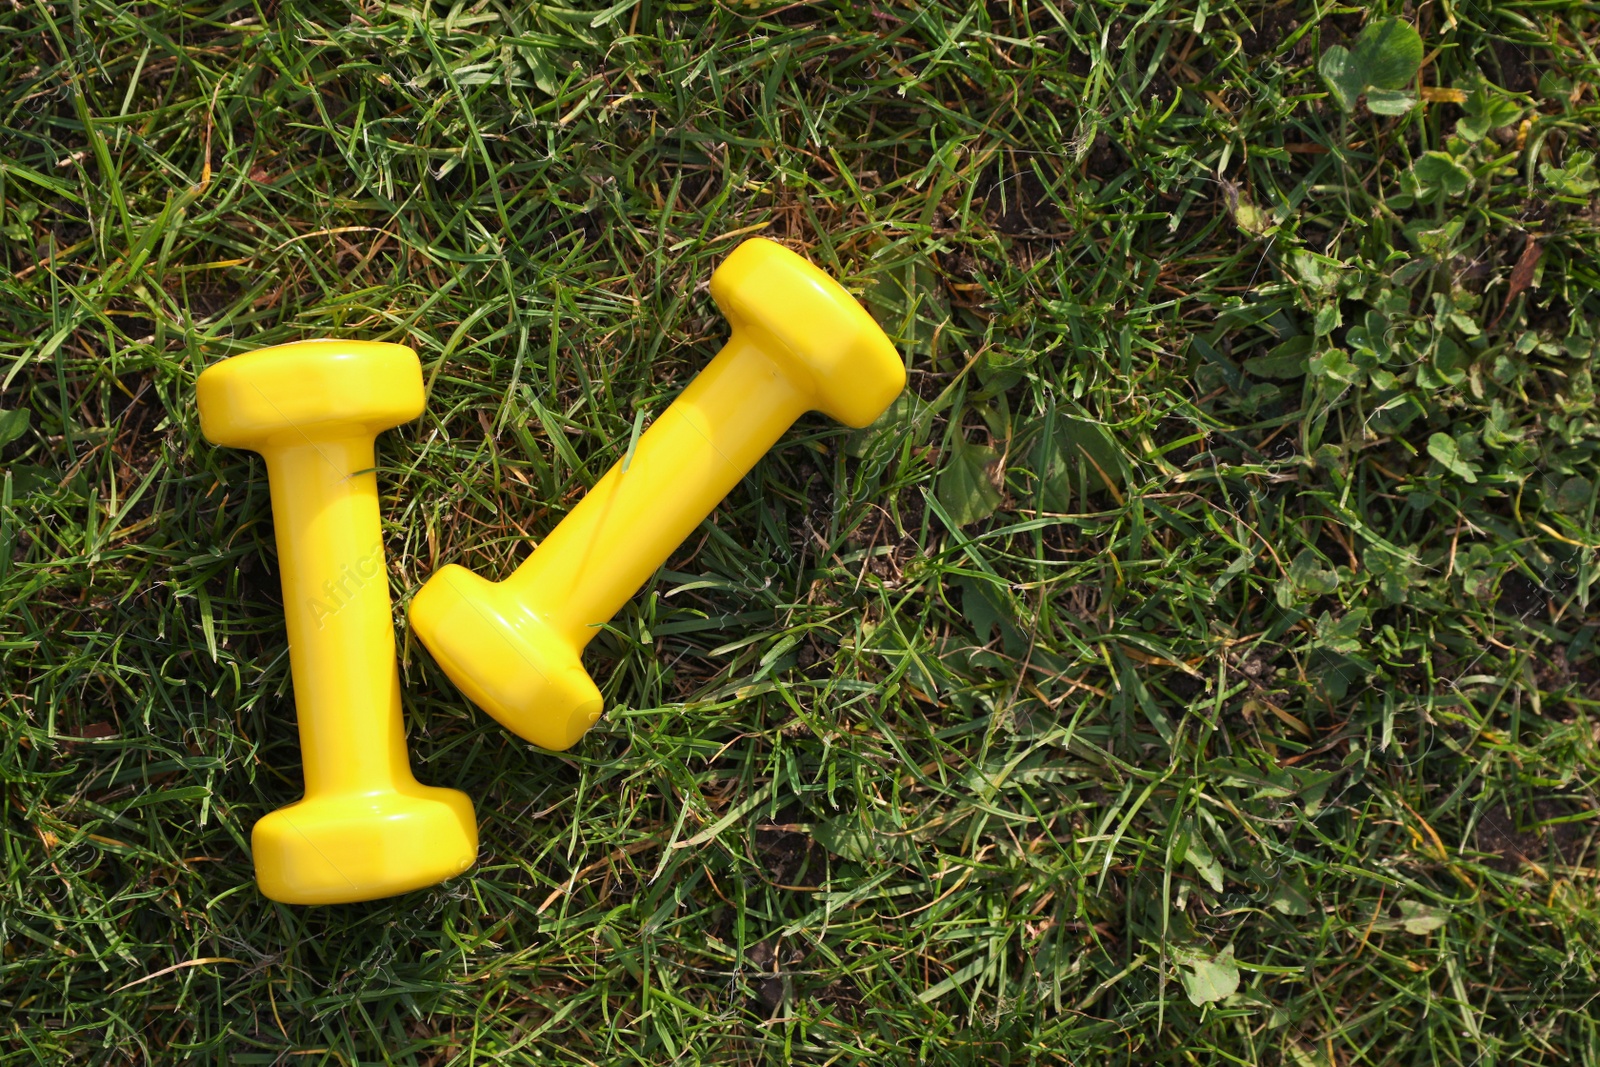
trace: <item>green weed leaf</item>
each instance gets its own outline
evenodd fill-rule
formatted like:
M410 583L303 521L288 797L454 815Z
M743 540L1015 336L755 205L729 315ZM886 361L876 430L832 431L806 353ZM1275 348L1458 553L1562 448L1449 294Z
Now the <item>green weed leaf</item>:
M1313 337L1303 335L1290 338L1263 355L1249 358L1243 364L1244 370L1252 376L1280 380L1299 378L1306 374L1309 356L1313 345Z
M901 394L879 418L867 427L853 431L847 436L844 447L846 452L853 457L874 462L884 462L903 444L908 436L919 435L926 430L927 420L925 413L928 405L914 394L908 391Z
M959 436L954 442L948 462L937 483L937 495L940 503L958 526L968 525L989 517L999 506L1003 497L990 479L990 470L1000 457L992 447L970 444Z
M1318 70L1341 109L1347 112L1353 110L1364 84L1354 65L1350 50L1335 44L1325 51L1319 61Z
M1411 84L1418 73L1424 54L1423 42L1416 29L1403 20L1390 18L1369 23L1358 37L1352 57L1367 86L1388 90L1402 89Z
M1413 172L1424 191L1437 190L1448 196L1456 196L1465 192L1471 183L1471 174L1449 155L1439 151L1428 151L1413 164Z
M1185 964L1186 969L1179 971L1186 992L1191 1002L1198 1006L1223 1000L1237 991L1240 981L1238 968L1234 958L1234 948L1230 945L1214 956L1199 956L1188 953L1186 959L1178 961Z
M1317 356L1311 361L1309 369L1313 376L1327 378L1342 384L1356 384L1360 378L1360 370L1351 362L1347 353L1341 349L1334 348Z
M1430 436L1426 449L1433 459L1452 473L1469 483L1475 483L1477 479L1476 472L1462 455L1457 441L1449 435L1436 432Z
M1034 447L1032 461L1039 478L1040 506L1046 511L1069 512L1085 492L1109 491L1118 496L1126 483L1128 471L1126 458L1110 432L1102 425L1058 410L1055 414L1053 432L1041 435Z
M1189 838L1184 857L1184 861L1190 864L1215 892L1221 893L1224 887L1223 876L1223 869L1197 832L1191 828L1191 834Z
M813 825L812 838L836 856L858 863L899 862L907 859L911 850L910 842L888 816L872 811L847 814Z
M1390 116L1396 116L1404 114L1416 105L1417 99L1413 93L1400 90L1379 89L1374 87L1367 90L1366 97L1369 110L1375 114Z
M1310 913L1310 904L1302 887L1286 880L1277 880L1267 896L1267 905L1283 915L1302 916Z
M1355 608L1336 621L1330 612L1323 612L1316 625L1316 634L1311 646L1325 649L1339 654L1348 655L1360 652L1364 646L1361 634L1368 621L1368 612L1362 608Z
M1472 142L1480 141L1492 130L1511 125L1521 116L1521 106L1503 96L1497 88L1485 82L1479 85L1467 98L1463 105L1464 116L1456 123L1456 131L1463 139Z
M1272 212L1255 204L1246 190L1238 189L1236 195L1230 199L1230 210L1236 224L1242 232L1253 238L1264 238L1274 231L1275 224Z
M1563 480L1555 496L1554 504L1557 510L1576 517L1584 514L1588 509L1589 503L1594 494L1594 484L1582 474L1575 474Z
M0 448L21 437L29 427L31 419L30 409L20 408L8 411L0 411Z
M961 591L961 610L964 618L973 626L976 639L981 643L987 643L996 627L1013 616L1005 600L1005 594L987 581L971 578L960 578L956 584Z
M1575 151L1568 156L1565 167L1557 167L1547 163L1541 164L1540 171L1543 178L1560 193L1568 196L1584 198L1600 188L1600 181L1596 181L1595 158L1594 153L1587 151Z
M1378 582L1378 591L1388 605L1397 605L1405 603L1410 589L1415 580L1414 568L1405 557L1374 549L1364 554L1363 563L1369 574Z
M1305 251L1295 251L1289 258L1289 264L1295 275L1308 289L1321 296L1331 296L1337 291L1338 285L1344 274L1343 264L1339 260Z
M1406 932L1415 935L1425 935L1444 926L1447 921L1447 912L1419 902L1407 900L1402 900L1397 903L1402 916L1401 925Z
M1334 592L1339 587L1340 581L1337 572L1325 566L1320 556L1309 549L1303 549L1291 562L1286 576L1277 583L1275 591L1277 601L1281 607L1288 609L1301 602Z
M1314 334L1319 337L1329 335L1342 324L1342 317L1338 303L1332 302L1322 306L1317 310L1314 321Z
M1423 57L1423 44L1419 34L1410 24L1398 19L1385 19L1370 23L1364 28L1351 50L1337 44L1326 49L1319 61L1318 70L1341 109L1347 112L1353 110L1358 98L1365 92L1369 109L1377 114L1396 115L1405 113L1416 103L1415 96L1403 90L1415 80Z

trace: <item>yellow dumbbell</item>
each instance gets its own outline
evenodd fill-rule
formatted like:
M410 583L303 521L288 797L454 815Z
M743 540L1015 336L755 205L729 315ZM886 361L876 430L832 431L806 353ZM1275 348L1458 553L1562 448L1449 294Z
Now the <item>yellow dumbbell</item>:
M563 750L573 745L601 714L602 696L580 662L583 648L802 413L817 409L853 427L867 426L885 410L905 385L904 368L892 344L864 309L838 284L798 255L770 241L755 238L738 247L711 277L711 295L733 326L728 344L638 440L632 455L617 463L506 581L494 584L457 565L446 566L431 577L411 602L408 619L415 632L459 689L517 735L548 749Z
M459 791L420 785L411 774L405 745L387 573L381 539L373 444L378 432L417 418L425 403L417 355L400 345L326 340L288 344L233 357L204 370L196 385L202 431L213 443L258 451L266 461L281 577L306 791L304 799L261 818L251 833L257 880L264 895L286 903L321 904L375 899L432 884L466 870L476 858L477 834L471 800Z

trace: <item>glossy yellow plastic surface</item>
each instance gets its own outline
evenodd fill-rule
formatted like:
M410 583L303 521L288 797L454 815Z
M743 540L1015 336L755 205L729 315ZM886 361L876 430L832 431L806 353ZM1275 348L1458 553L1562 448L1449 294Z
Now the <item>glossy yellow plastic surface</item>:
M202 431L213 443L258 451L266 461L284 602L306 790L305 798L257 821L251 836L258 886L269 899L296 904L323 904L374 899L433 884L466 870L477 856L477 831L471 802L463 792L420 785L411 774L405 745L389 588L380 528L373 444L377 432L417 418L425 403L419 363L413 351L400 345L327 340L282 345L237 356L207 368L196 382Z
M574 744L602 713L602 696L580 662L584 647L804 411L817 409L853 427L867 426L881 414L905 386L904 366L892 344L864 309L838 284L798 255L771 241L756 238L739 246L711 277L711 294L733 326L728 344L638 440L631 458L617 462L507 581L494 584L459 566L449 565L432 576L412 601L408 614L413 630L463 692L516 734L547 749L564 750Z

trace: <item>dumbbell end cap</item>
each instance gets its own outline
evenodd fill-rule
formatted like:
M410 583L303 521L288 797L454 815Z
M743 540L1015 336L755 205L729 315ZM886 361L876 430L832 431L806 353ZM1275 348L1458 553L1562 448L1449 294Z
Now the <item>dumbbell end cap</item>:
M561 752L573 746L598 719L604 707L600 692L584 669L573 644L523 608L509 591L457 565L448 565L432 575L412 600L407 613L411 628L461 692L515 734L543 748Z
M409 783L397 792L357 795L331 795L305 799L262 817L251 832L258 888L271 900L298 905L320 905L374 900L426 887L462 873L475 862L478 844L476 823L470 798L458 791Z
M785 364L785 369L810 392L811 406L856 429L870 424L882 414L906 386L904 363L894 346L863 306L832 278L798 254L770 240L755 237L738 246L714 272L710 284L712 297L736 331L748 330L762 337L762 349Z
M302 341L260 349L220 361L203 370L196 382L196 396L202 432L214 444L258 450L262 447L315 443L333 434L355 432L374 436L382 430L408 422L420 415L426 402L419 360L410 348L397 344L327 339Z

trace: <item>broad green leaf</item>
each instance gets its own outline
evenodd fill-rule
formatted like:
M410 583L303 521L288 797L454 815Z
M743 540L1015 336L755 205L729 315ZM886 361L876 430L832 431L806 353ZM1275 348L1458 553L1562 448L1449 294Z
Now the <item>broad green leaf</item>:
M1341 349L1333 348L1312 359L1309 368L1313 377L1325 377L1344 384L1355 384L1360 375L1360 370L1350 360L1347 353Z
M1497 575L1491 571L1476 569L1469 569L1462 574L1462 587L1467 596L1476 599L1488 599L1492 597Z
M980 643L988 643L996 626L1002 621L1013 617L1002 591L986 580L962 577L955 583L961 591L961 613L973 627L976 638Z
M20 408L8 411L0 410L0 448L19 438L26 432L31 420L31 411L26 408Z
M1471 354L1465 352L1447 336L1439 336L1432 360L1418 366L1416 380L1419 387L1430 389L1459 385L1466 379L1466 369L1471 361Z
M9 467L15 497L21 498L59 484L57 471L35 464L17 463Z
M1256 377L1282 380L1303 377L1306 373L1308 359L1315 339L1307 335L1292 337L1278 345L1262 356L1252 357L1244 361L1243 368L1249 374Z
M1359 35L1352 53L1352 59L1366 87L1391 90L1403 89L1414 81L1424 56L1423 42L1417 31L1406 21L1390 18L1369 23Z
M1363 554L1363 563L1367 570L1378 582L1379 591L1389 605L1403 604L1406 600L1411 586L1415 580L1414 568L1406 558L1377 550L1369 550Z
M1425 935L1444 926L1447 922L1447 912L1419 902L1407 900L1399 900L1398 906L1402 916L1401 924L1405 932L1416 935Z
M1198 381L1200 368L1214 368L1224 384L1230 389L1237 392L1242 390L1243 377L1237 364L1229 357L1217 351L1208 341L1197 335L1191 335L1190 346L1193 351L1199 354L1203 362L1197 370Z
M1474 483L1478 480L1476 473L1466 460L1461 456L1457 441L1449 435L1436 432L1430 436L1427 446L1428 454L1442 466L1468 483Z
M1413 164L1413 171L1419 182L1426 187L1443 191L1448 196L1455 196L1465 192L1471 183L1471 174L1452 157L1444 152L1428 151Z
M1309 593L1320 595L1332 592L1338 588L1339 580L1336 572L1324 566L1321 558L1313 551L1306 549L1297 554L1289 569L1289 577L1302 589Z
M1310 768L1291 768L1289 772L1291 778L1296 780L1297 795L1305 806L1305 812L1309 817L1315 815L1338 773L1333 771L1321 771Z
M1342 111L1352 110L1364 86L1360 75L1355 68L1350 51L1340 45L1334 45L1325 50L1319 61L1318 71Z
M1594 487L1590 480L1581 474L1575 474L1563 480L1555 495L1555 506L1559 511L1575 516L1581 516L1587 512L1589 503L1594 494Z
M874 837L853 814L817 824L812 828L812 837L830 852L842 858L856 862L866 862L875 854Z
M1271 230L1274 224L1271 213L1255 204L1241 193L1233 212L1236 223L1243 232L1253 237L1265 237Z
M859 459L886 460L910 435L919 430L925 431L927 419L922 418L928 405L908 390L903 392L878 419L865 428L854 430L847 436L844 447L848 454Z
M1379 114L1394 115L1406 113L1415 103L1415 97L1401 92L1414 81L1424 55L1421 37L1411 25L1399 19L1384 19L1367 24L1350 50L1338 45L1330 46L1319 59L1318 71L1342 110L1351 111L1361 93L1366 93L1369 110Z
M1338 302L1329 302L1318 309L1314 319L1314 334L1319 337L1329 335L1342 324L1342 316Z
M1446 220L1441 226L1436 220L1415 219L1405 224L1403 231L1419 250L1429 255L1442 257L1451 253L1464 228L1464 220L1458 216ZM1412 260L1422 268L1427 266L1426 261ZM1407 267L1403 267L1396 274L1397 278ZM1415 279L1415 273L1406 283Z
M1345 343L1353 348L1376 357L1381 360L1388 358L1391 352L1391 346L1388 334L1388 323L1384 315L1374 310L1368 310L1361 322L1352 325L1345 335Z
M1389 116L1396 116L1404 114L1413 108L1417 102L1416 96L1409 91L1383 89L1372 87L1367 90L1366 96L1367 106L1372 113Z
M1201 877L1218 893L1222 892L1224 887L1222 868L1196 830L1191 829L1184 857L1184 861L1190 864Z
M1547 163L1540 164L1540 172L1546 182L1565 195L1577 197L1586 197L1600 187L1600 182L1596 178L1594 153L1586 151L1576 151L1569 154L1564 167L1557 167Z
M1511 125L1521 116L1521 107L1501 94L1497 88L1484 81L1471 93L1463 104L1464 116L1456 123L1456 131L1463 139L1474 142L1482 140L1492 130Z
M1089 492L1109 491L1119 496L1127 480L1128 468L1126 458L1110 432L1102 425L1058 409L1052 417L1053 433L1041 435L1033 449L1032 462L1039 479L1040 506L1046 511L1068 512L1081 502L1086 487Z
M1275 584L1275 596L1279 606L1287 610L1300 603L1335 591L1341 583L1337 572L1324 566L1322 559L1310 549L1303 549L1291 562L1287 574Z
M1336 621L1330 612L1323 612L1316 625L1316 633L1311 645L1344 655L1357 654L1366 646L1360 635L1368 623L1368 611L1363 608L1353 608Z
M1034 354L1025 348L1019 351L1010 351L994 347L977 362L976 371L983 388L974 391L973 395L977 397L994 397L1011 389L1021 381L1029 365L1033 362ZM942 289L936 279L931 284L935 291ZM919 322L924 319L925 315L917 317Z
M1302 888L1291 881L1280 879L1274 882L1267 898L1267 905L1281 914L1295 916L1303 916L1310 913L1310 904Z
M1340 654L1321 648L1312 648L1306 658L1306 676L1314 682L1316 691L1328 700L1335 703L1344 700L1352 685L1357 684L1373 671L1368 662L1359 658Z
M1338 285L1345 272L1343 263L1330 257L1303 251L1295 251L1289 258L1290 267L1306 287L1321 296L1331 296L1337 291Z
M888 816L874 811L847 814L815 824L811 831L812 838L836 856L859 863L882 861L898 862L908 858L912 850L910 840Z
M962 437L956 437L947 464L937 483L937 495L940 503L958 526L965 526L988 517L998 508L1002 500L1001 494L990 479L990 470L1000 457L992 447L970 444Z
M1327 1054L1320 1048L1313 1047L1309 1050L1302 1047L1297 1041L1291 1039L1285 1042L1285 1048L1290 1058L1289 1062L1295 1067L1334 1067Z
M1223 1000L1237 991L1240 981L1238 968L1234 958L1233 946L1229 945L1216 955L1208 958L1204 957L1194 959L1179 973L1190 1001L1198 1006Z

